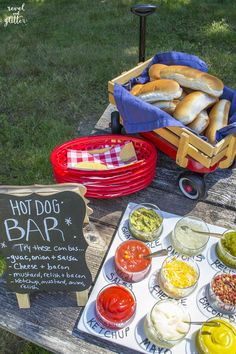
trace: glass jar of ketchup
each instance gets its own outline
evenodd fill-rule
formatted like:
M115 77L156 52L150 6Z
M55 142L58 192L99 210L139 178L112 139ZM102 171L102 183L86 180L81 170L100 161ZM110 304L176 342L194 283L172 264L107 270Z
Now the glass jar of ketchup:
M109 284L102 289L99 293L96 300L96 316L98 321L108 329L118 330L124 327L131 322L135 314L136 308L136 299L132 291L124 286L120 285L113 284Z
M115 255L115 269L118 275L124 280L128 282L136 282L140 281L146 277L149 272L151 268L151 258L143 258L150 253L150 249L141 241L137 240L127 240L120 244L116 250Z

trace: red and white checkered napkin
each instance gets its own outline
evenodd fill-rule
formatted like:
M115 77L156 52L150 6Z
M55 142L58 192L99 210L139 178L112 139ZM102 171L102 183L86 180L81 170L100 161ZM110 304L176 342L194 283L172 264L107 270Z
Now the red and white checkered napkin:
M130 141L128 141L122 144L112 146L108 151L101 153L94 153L92 154L85 150L85 151L69 149L67 151L67 167L69 168L73 168L78 169L77 164L81 162L93 162L105 165L108 169L112 169L128 165L128 164L133 163L137 161L137 157L136 156L132 159L128 161L123 161L120 157L120 153L126 144L130 143ZM111 147L107 145L103 147L106 148Z

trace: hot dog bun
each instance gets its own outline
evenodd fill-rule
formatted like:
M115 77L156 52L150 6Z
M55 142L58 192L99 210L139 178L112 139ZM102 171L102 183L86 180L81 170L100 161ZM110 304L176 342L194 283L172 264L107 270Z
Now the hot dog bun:
M160 79L160 70L166 68L164 67L168 67L166 65L162 64L153 64L149 69L149 73L150 81L157 80L155 79Z
M134 86L133 87L130 92L130 93L134 95L138 94L138 93L143 85L142 84L138 84Z
M131 93L135 92L135 95L139 97L141 99L147 102L153 102L161 100L172 100L177 98L181 96L182 92L182 89L176 81L172 80L154 80L156 81L149 82L134 90Z
M172 100L174 101L158 101L153 103L153 105L155 105L157 107L170 114L172 114L176 108L177 104L181 101L177 100Z
M195 119L194 119L192 123L188 124L188 127L193 130L199 134L201 134L207 127L209 123L209 117L206 110L203 110L203 111L199 113Z
M205 134L211 144L214 144L216 141L216 131L222 128L228 124L228 119L231 102L225 99L222 99L214 105L209 114L210 121L208 126L205 132Z
M187 95L177 106L175 111L174 112L173 116L184 124L187 125L191 123L197 116L201 111L207 108L215 103L218 99L207 94L203 92L197 91L196 91Z
M187 92L183 90L181 96L177 99L181 101L182 99L183 101L183 98L187 96L188 93Z
M173 66L168 66L160 71L160 79L172 79L177 81L181 86L205 92L215 97L220 97L223 92L223 88L224 86L222 81L214 76L208 74L199 70L187 66L171 65Z

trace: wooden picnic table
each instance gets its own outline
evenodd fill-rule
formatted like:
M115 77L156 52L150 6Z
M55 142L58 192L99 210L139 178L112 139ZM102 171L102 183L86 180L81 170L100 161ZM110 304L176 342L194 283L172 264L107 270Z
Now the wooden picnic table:
M83 229L89 245L87 253L87 261L92 273L94 280L100 268L102 260L119 223L121 216L129 202L139 203L146 202L157 204L162 210L180 215L191 214L203 219L209 223L225 227L235 228L236 220L236 168L219 170L207 176L207 183L208 195L204 200L196 201L184 197L178 189L177 180L178 175L181 170L174 161L158 151L158 157L155 178L149 187L139 192L125 197L103 200L91 199L90 205L94 211L89 224ZM80 353L108 353L114 351L121 353L121 349L108 343L105 344L94 337L85 334L83 339L75 337L73 333L76 321L82 309L76 305L76 297L74 293L65 294L61 293L38 293L30 295L31 303L31 309L18 310L16 296L5 288L4 283L0 283L0 325L3 329L13 333L53 352L69 354ZM114 107L109 105L95 127L92 134L103 134L110 133L109 122L111 113ZM126 349L125 353L133 352Z

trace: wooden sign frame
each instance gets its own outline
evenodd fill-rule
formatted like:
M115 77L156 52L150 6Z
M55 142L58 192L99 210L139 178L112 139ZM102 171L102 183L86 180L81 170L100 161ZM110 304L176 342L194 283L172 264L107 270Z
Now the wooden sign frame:
M92 212L92 209L88 207L88 200L84 196L86 192L86 187L80 184L74 183L63 183L65 184L45 185L40 185L18 186L14 186L6 185L0 186L0 194L4 194L17 197L26 197L33 194L37 194L39 196L50 196L62 192L70 191L78 194L84 200L86 209L85 216L83 222L88 224L89 220L89 216ZM24 309L30 308L30 293L16 293L16 296L19 308ZM76 300L78 306L83 306L87 303L88 297L88 289L81 291L76 291Z

